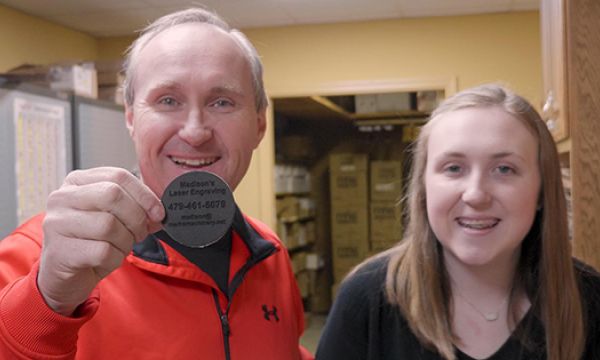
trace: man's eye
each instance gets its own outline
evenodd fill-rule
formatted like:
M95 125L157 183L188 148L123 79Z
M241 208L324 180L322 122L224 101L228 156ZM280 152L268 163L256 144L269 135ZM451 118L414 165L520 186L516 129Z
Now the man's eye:
M178 104L178 103L174 98L170 97L164 97L160 99L159 98L159 103L163 105L172 106L174 106Z
M211 104L212 107L222 108L223 107L228 107L233 106L233 103L230 101L226 99L218 99Z

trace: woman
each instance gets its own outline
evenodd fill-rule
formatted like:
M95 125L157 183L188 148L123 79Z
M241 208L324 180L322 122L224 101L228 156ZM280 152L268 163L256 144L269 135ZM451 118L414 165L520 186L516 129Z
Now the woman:
M366 261L353 271L343 283L324 330L317 352L318 360L339 359L548 359L553 360L600 359L600 278L592 269L572 260L559 162L554 142L544 123L531 105L521 97L497 85L485 85L463 91L444 101L423 128L415 144L412 175L408 191L408 223L404 238L397 246Z

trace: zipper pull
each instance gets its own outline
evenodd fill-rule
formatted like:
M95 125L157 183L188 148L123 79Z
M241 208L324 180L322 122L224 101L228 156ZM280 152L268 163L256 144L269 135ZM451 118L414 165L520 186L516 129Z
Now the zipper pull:
M230 336L230 328L227 316L228 315L224 314L220 316L220 318L225 336L228 337Z

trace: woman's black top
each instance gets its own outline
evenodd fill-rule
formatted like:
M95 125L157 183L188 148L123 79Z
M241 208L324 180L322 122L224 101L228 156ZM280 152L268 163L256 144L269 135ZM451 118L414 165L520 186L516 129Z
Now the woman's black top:
M397 306L390 305L385 298L384 286L386 273L387 258L379 258L368 264L341 284L336 300L329 315L319 343L316 356L316 360L443 360L436 351L422 345L411 331ZM546 360L546 355L543 325L531 308L519 324L511 336L488 360ZM600 360L600 275L590 268L578 263L574 265L581 280L582 297L585 303L587 340L583 359ZM458 360L475 360L456 348L454 348ZM517 335L526 333L528 341L524 344Z

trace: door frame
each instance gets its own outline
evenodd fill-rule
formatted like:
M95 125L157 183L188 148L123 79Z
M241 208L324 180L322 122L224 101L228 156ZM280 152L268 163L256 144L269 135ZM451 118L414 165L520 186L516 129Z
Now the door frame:
M448 77L414 78L376 80L353 80L347 81L315 83L305 88L292 88L277 89L269 92L269 101L271 105L267 111L267 129L264 139L255 152L252 163L247 175L236 193L236 199L241 208L250 215L256 217L267 224L272 229L276 229L275 195L274 174L275 161L274 116L273 100L278 98L314 96L349 95L375 93L408 92L431 90L443 90L446 97L457 92L457 80L455 76ZM247 179L255 185L244 183Z

